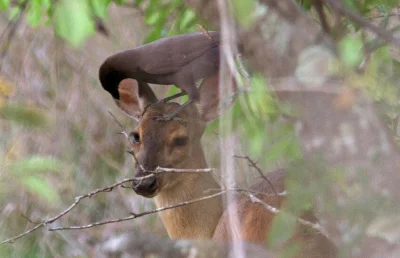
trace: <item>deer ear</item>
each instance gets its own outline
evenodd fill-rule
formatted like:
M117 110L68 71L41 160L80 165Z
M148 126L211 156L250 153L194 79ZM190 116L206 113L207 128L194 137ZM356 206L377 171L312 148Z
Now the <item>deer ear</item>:
M124 79L119 83L118 87L119 99L114 98L115 101L118 107L131 117L138 121L143 111L146 106L153 103L157 101L157 99L154 93L148 84L143 82L139 82L133 79Z
M222 112L232 106L234 102L233 96L227 96L223 98L222 108L221 110L219 106L220 102L219 89L219 73L211 77L204 79L199 88L200 101L197 105L200 114L204 122L208 123L215 119L219 117ZM232 92L236 92L236 81L232 76L232 82L229 82L232 87Z

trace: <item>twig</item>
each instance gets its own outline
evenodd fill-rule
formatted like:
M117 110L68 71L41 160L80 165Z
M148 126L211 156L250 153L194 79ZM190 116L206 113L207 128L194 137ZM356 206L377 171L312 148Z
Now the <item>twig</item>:
M373 16L367 17L365 18L369 20L384 18L389 17L400 16L400 13L392 13L390 14L385 14Z
M126 132L124 128L120 122L117 119L114 114L110 111L107 112L113 117L113 118L116 123L121 127L122 131L121 130L120 134L124 135L126 139L133 150L133 146L132 144L129 140L129 136ZM132 150L128 150L127 152L132 155L137 165L138 164L142 170L146 170L144 168L139 162L135 154Z
M400 49L400 39L395 36L391 33L369 22L365 19L357 14L350 11L345 8L342 3L338 3L340 2L336 0L325 0L325 2L326 2L342 16L346 16L363 27L367 28L368 29L373 32L383 40L388 43L392 43L395 46Z
M250 199L252 202L260 205L268 211L274 214L277 214L282 212L282 211L264 202L260 199L255 196L251 193L245 193ZM322 234L329 239L330 239L329 235L328 234L324 228L318 223L313 223L309 221L305 220L301 218L295 217L298 222L303 225L309 227L310 227L318 231ZM295 216L291 215L292 216L294 217Z
M234 155L235 158L246 159L251 167L255 168L256 170L259 174L271 187L271 188L275 194L275 195L279 195L278 194L270 180L264 175L261 169L257 166L257 162L255 162L248 156L244 156Z
M93 227L101 225L107 224L124 221L133 219L144 216L150 214L157 213L162 211L171 209L179 207L198 202L214 198L221 195L226 192L226 189L215 194L202 197L191 200L178 203L173 205L162 207L152 210L136 214L132 213L133 214L129 216L124 218L103 221L81 226L58 227L53 228L49 228L49 231L66 230L80 229L84 229Z
M320 22L322 27L325 32L325 33L330 34L330 29L325 15L324 10L323 1L321 0L313 0L312 2L317 13L319 17Z
M194 169L187 169L169 168L158 167L153 171L149 170L145 170L145 172L154 173L154 174L167 172L180 173L209 173L218 172L218 170L214 168L210 168Z
M120 126L123 131L124 129L122 125L117 119L114 114L110 111L107 112L113 117L113 118L116 123Z
M239 187L232 188L233 191L242 192L252 193L253 194L267 196L272 196L277 197L275 196L283 197L287 196L287 192L285 191L284 191L277 193L271 194L265 193L258 191L253 190L251 189Z
M206 28L202 25L201 24L197 24L197 28L209 39L212 40L212 38L210 34Z
M2 48L0 52L0 60L3 60L4 60L5 56L6 56L12 41L19 26L22 20L26 7L26 3L22 3L20 6L20 13L17 15L19 16L14 19L16 20L10 20L7 26L3 32L0 37L1 47ZM2 68L4 61L0 62L0 70L1 72ZM8 28L8 33L6 33L6 32Z
M11 243L18 239L35 231L40 228L52 223L56 220L62 217L68 213L78 205L82 199L86 198L90 198L92 196L101 192L107 192L111 191L116 187L130 181L141 180L150 177L155 176L152 174L144 177L138 178L134 178L124 179L113 184L109 186L99 189L97 189L86 194L76 197L74 203L73 203L66 209L57 215L38 224L33 228L18 235L0 242L0 244Z
M21 216L31 223L36 225L41 223L42 222L37 222L33 221L25 215L22 213L20 213Z
M49 231L69 230L80 229L85 229L107 224L120 222L135 219L146 215L160 212L171 209L214 198L223 194L229 191L233 191L242 192L249 197L252 202L263 206L268 211L274 214L278 214L282 211L264 202L255 196L255 194L269 195L264 193L242 188L236 188L224 189L219 189L218 193L213 194L187 201L181 202L176 204L155 209L137 214L133 213L129 216L122 218L102 221L80 226L72 226L48 228ZM4 240L0 244L11 243L18 239L54 222L56 220L62 217L72 210L83 198L89 198L94 195L101 192L108 192L117 186L130 181L144 179L144 177L140 178L131 178L122 180L105 188L97 189L87 194L76 197L75 202L62 212L54 217L42 222L31 229L11 238ZM324 229L317 223L313 223L309 221L296 217L296 220L301 224L312 228L319 231L327 237L329 236ZM278 194L280 196L286 196L286 191ZM153 174L145 177L153 176Z
M64 216L76 207L80 203L82 199L89 198L99 193L112 191L115 187L120 186L128 182L139 181L149 178L153 177L157 174L162 173L184 173L185 171L188 173L210 173L216 170L211 168L203 169L179 169L179 170L168 168L157 167L155 171L146 170L149 174L145 176L125 179L119 181L111 185L101 188L92 191L86 194L75 197L75 201L67 208L63 211L57 215L51 218L38 223L35 227L16 236L5 240L0 243L0 245L7 243L12 243L16 240L37 230L38 229L48 225L59 219ZM31 222L28 218L26 219ZM124 219L120 220L123 221Z

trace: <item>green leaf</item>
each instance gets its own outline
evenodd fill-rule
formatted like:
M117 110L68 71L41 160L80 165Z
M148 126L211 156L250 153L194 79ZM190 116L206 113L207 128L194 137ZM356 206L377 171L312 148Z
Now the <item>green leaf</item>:
M13 20L20 14L21 10L19 6L16 6L14 7L10 10L9 17L10 20Z
M165 26L165 22L168 16L169 14L170 16L171 10L167 7L171 7L169 6L164 8L159 8L153 7L146 12L145 19L147 25L156 26Z
M339 54L343 62L347 65L354 68L355 67L359 66L359 65L363 59L364 54L363 51L363 43L361 39L359 38L355 39L347 37L346 37L339 42Z
M312 6L312 0L302 0L304 1L297 0L297 2L300 2L303 9L304 8L305 10L309 10Z
M114 0L114 1L117 5L121 5L125 4L125 0Z
M62 163L57 159L52 157L36 156L32 156L25 159L18 161L17 161L10 165L10 168L12 172L21 176L32 175L34 175L43 172L49 171L53 171L57 172L62 170Z
M358 12L358 9L354 0L343 0L343 2L346 8L352 11L353 12Z
M90 3L93 13L96 14L94 15L103 19L106 18L107 13L107 9L109 5L111 0L90 0Z
M152 42L162 37L163 31L163 26L156 26L158 27L154 27L152 31L148 34L144 41L145 44L148 43Z
M247 26L251 24L253 20L253 15L255 7L255 3L254 0L244 0L246 1L240 0L235 0L231 1L233 5L234 13L237 19L242 25Z
M39 25L41 17L41 0L32 0L29 4L29 6L27 14L27 19L30 25L34 26L34 27Z
M56 33L65 39L74 46L77 47L81 45L87 37L94 33L95 29L94 22L91 17L91 13L87 1L77 0L62 0L56 3L54 15L54 22Z
M29 107L25 107L18 105L5 105L0 108L0 118L12 121L27 127L42 127L47 125L47 118L40 110L33 108Z
M135 7L139 7L143 2L145 0L135 0L134 5Z
M295 230L297 222L295 217L286 213L282 212L278 214L275 216L268 239L268 243L272 248L277 247L278 247L286 241L290 239L290 238L293 234Z
M160 11L156 11L158 12L150 12L149 15L146 15L145 20L147 25L153 25L157 24L160 19L161 21L162 16L162 12Z
M47 182L45 178L38 176L30 176L26 177L22 177L21 179L22 183L23 184L32 192L36 194L41 198L52 204L57 202L60 198L60 197L54 186Z
M0 10L6 10L8 8L10 1L11 0L0 0Z
M182 13L179 20L179 29L182 31L186 29L192 22L193 21L196 19L196 15L193 11L189 9L185 9Z

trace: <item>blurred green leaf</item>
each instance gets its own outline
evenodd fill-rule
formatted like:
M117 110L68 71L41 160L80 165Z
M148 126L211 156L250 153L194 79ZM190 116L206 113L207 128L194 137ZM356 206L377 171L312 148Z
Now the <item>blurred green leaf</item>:
M263 151L265 144L265 136L263 128L261 127L262 128L258 128L255 130L248 130L247 132L248 140L250 144L250 155L253 156L259 156Z
M52 157L36 156L33 156L17 161L10 165L10 168L13 173L23 176L28 175L35 175L39 173L49 171L58 172L62 170L62 163L57 159Z
M4 105L0 107L0 118L4 118L4 119L12 121L27 127L42 127L47 125L47 117L39 110L34 108L21 106L22 105Z
M77 0L62 0L56 3L54 15L54 24L57 34L64 38L74 46L80 46L84 41L87 37L94 33L95 29L94 22L92 19L90 9L88 5L87 1Z
M147 36L144 41L145 44L148 43L152 42L160 38L162 38L161 37L163 33L163 28L162 26L158 26L154 28L153 29Z
M312 203L313 197L315 193L315 189L311 187L312 188L305 188L304 185L299 182L298 175L292 175L293 173L285 180L286 188L290 193L289 197L287 198L286 205L290 210L290 211L295 213L296 216L300 214L304 211L311 210L312 208Z
M312 6L312 0L298 0L295 2L301 3L302 8L307 9L305 10L309 10Z
M363 43L361 39L360 38L352 39L354 38L344 37L339 43L339 54L342 60L346 65L354 68L355 67L359 66L362 60L364 55L363 50Z
M275 99L271 95L267 87L263 77L259 75L256 75L251 77L251 88L247 96L247 101L248 105L251 110L256 116L258 118L262 119L266 117L277 113L278 110Z
M90 0L90 4L95 15L96 16L104 19L107 15L107 9L111 1L112 0Z
M135 3L134 3L136 7L138 7L142 4L144 0L135 0Z
M186 10L182 11L179 21L179 28L181 31L185 29L196 19L196 15L193 10L188 9L184 9Z
M13 20L20 14L21 10L19 6L14 6L16 7L11 8L9 15L9 19L12 20Z
M174 84L167 93L165 97L171 96L180 92L181 91L178 87L177 88Z
M274 144L271 147L268 151L266 155L266 160L271 161L278 161L286 152L291 146L293 141L293 137L288 136L280 139Z
M149 12L149 15L146 15L145 20L146 20L146 24L149 25L154 25L158 23L162 20L162 11L158 11L154 12Z
M237 19L242 25L247 26L251 24L253 20L253 15L255 7L255 1L253 0L245 0L247 1L239 0L234 0L230 2L233 4L234 13Z
M354 12L358 12L358 9L355 1L359 1L357 0L343 0L343 4L344 2L345 7Z
M45 178L38 176L30 176L24 177L26 176L22 177L21 178L22 184L24 184L32 193L36 194L41 198L52 204L57 202L60 198L60 197L54 186L47 182Z
M289 239L293 234L295 230L297 222L295 217L289 214L282 212L278 213L274 219L268 238L268 244L273 248L279 247L280 245Z
M121 5L125 4L125 0L114 0L114 1L117 5Z
M29 5L27 13L27 19L30 25L34 26L34 27L39 25L40 24L41 14L41 0L33 0L29 2Z
M0 10L6 10L8 8L10 1L11 0L0 0Z

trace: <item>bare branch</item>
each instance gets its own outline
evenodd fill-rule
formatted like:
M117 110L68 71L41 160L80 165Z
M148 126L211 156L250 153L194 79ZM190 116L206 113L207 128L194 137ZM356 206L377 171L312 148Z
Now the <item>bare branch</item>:
M154 173L154 174L161 173L169 172L176 173L209 173L218 172L218 169L213 168L195 169L187 169L169 168L158 167L153 171L149 170L145 170L145 172Z
M245 195L249 197L252 202L260 205L268 211L274 214L277 214L282 212L282 211L264 202L260 199L255 196L251 193L244 193ZM322 234L329 239L331 239L328 234L326 230L318 223L313 223L309 221L305 220L301 218L295 217L296 220L301 224L305 226L310 227L318 231ZM288 213L286 214L288 214L294 217L294 216Z
M33 228L22 233L21 234L3 241L0 244L11 243L18 239L35 231L40 228L52 223L58 219L64 216L68 213L78 205L82 199L86 198L90 198L92 196L101 192L107 192L111 191L116 187L125 183L137 180L141 180L150 177L155 176L152 174L139 178L134 178L124 179L104 188L97 189L86 194L76 197L75 196L75 201L66 209L57 215L38 224Z
M218 189L219 192L199 198L178 203L173 205L162 207L152 210L139 213L133 213L129 216L122 218L102 221L80 226L72 226L48 228L49 231L69 230L80 229L85 229L107 224L120 222L135 219L147 215L171 209L214 198L223 194L229 191L241 192L248 196L253 203L257 203L263 206L267 211L276 214L282 211L265 203L254 195L256 194L272 196L271 195L249 189L235 187L228 189ZM124 179L104 188L100 188L75 198L75 202L62 212L55 216L38 224L34 227L14 237L4 240L0 244L11 243L18 239L52 223L58 219L64 216L77 206L82 199L92 197L92 196L102 192L111 192L116 186L121 186L125 183L137 180L142 180L154 176L154 173L143 177ZM318 224L313 223L300 218L296 218L300 224L316 229L327 236L325 230ZM207 173L215 171L214 169L189 169L187 173L199 172L203 173L203 172ZM165 173L172 173L177 171L158 167L158 173L164 172ZM286 191L279 193L275 193L274 196L286 196ZM184 173L183 168L177 173Z
M390 43L397 47L399 50L400 48L400 39L398 38L393 34L369 22L365 19L357 14L350 11L346 9L343 5L343 4L338 1L334 0L325 0L331 7L337 11L340 15L345 16L362 26L368 29L373 32L383 40L388 43Z
M7 55L7 51L8 51L17 30L24 16L24 14L26 7L26 3L22 3L20 6L20 12L16 18L11 20L10 20L5 29L0 36L0 40L2 49L0 52L0 60L4 60L5 56ZM2 70L2 66L4 61L0 62L0 71ZM8 34L7 32L8 29Z
M171 209L179 207L198 202L214 198L221 195L227 191L223 190L215 194L202 197L191 200L178 203L173 205L162 207L152 210L141 213L136 213L138 214L133 213L129 216L124 218L103 221L81 226L58 227L53 228L49 228L49 231L66 230L80 229L84 229L93 227L101 225L107 224L124 221L134 219L150 214L157 213L162 211Z
M113 118L116 123L120 126L123 131L124 129L122 125L117 119L114 114L110 111L107 112L113 117Z
M234 155L235 158L246 159L248 162L249 166L250 166L256 169L256 170L259 174L271 187L271 188L275 194L275 195L279 195L278 194L276 190L271 182L263 173L261 169L257 166L257 162L255 162L248 156L244 156Z
M125 179L119 181L111 185L101 188L92 191L86 194L75 197L75 201L67 208L63 211L57 215L49 219L43 221L39 223L33 228L22 233L21 234L3 241L0 244L11 243L18 239L54 222L64 216L76 207L80 203L82 199L89 198L99 193L106 192L110 192L116 187L121 186L127 182L138 181L153 177L157 174L164 173L211 173L217 170L212 168L202 169L175 169L158 167L155 171L146 170L149 174L145 176ZM106 223L102 222L92 226L100 225L132 219L133 215L126 218L115 220ZM166 209L170 209L174 207L164 207L166 208L156 211L150 212L146 212L142 214L137 214L134 216L139 217L148 214L160 211ZM193 200L175 205L177 207L182 206L197 201ZM218 195L216 194L208 198L204 198L204 200L212 198ZM27 217L26 219L31 222ZM201 201L201 197L198 201Z

